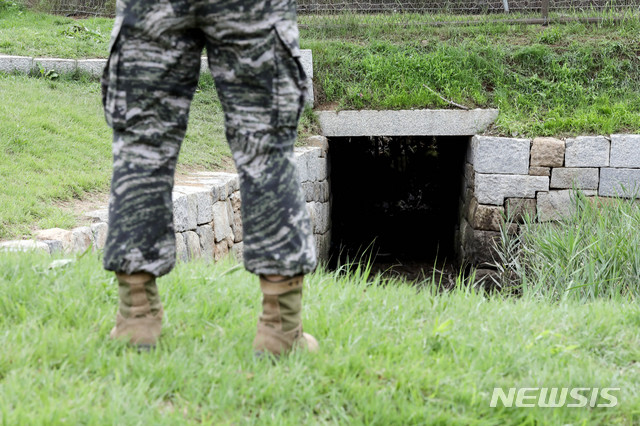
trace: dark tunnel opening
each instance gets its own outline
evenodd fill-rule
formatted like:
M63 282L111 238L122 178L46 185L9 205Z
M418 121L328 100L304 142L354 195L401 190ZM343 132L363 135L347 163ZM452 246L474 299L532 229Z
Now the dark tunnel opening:
M332 221L331 268L371 257L372 271L413 281L431 277L435 268L449 268L457 271L455 237L459 219L458 211L462 185L464 162L470 137L361 137L329 138L332 202Z

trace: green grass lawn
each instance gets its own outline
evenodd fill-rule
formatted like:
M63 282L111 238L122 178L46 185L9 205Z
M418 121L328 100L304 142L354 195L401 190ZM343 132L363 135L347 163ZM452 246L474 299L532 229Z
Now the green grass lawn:
M176 424L187 423L224 424L493 424L636 424L640 419L640 314L637 303L620 298L553 303L544 298L487 296L462 288L443 293L398 283L383 284L362 272L348 277L335 273L317 272L306 279L304 325L322 344L318 354L296 354L273 364L253 358L251 346L261 302L256 278L227 262L214 265L199 263L180 264L174 272L158 281L167 315L158 351L142 354L107 339L117 308L117 285L111 273L103 272L97 255L87 254L63 269L49 269L50 256L5 253L0 258L0 410L2 424ZM489 404L494 387L618 387L616 408L491 408Z
M58 81L0 74L0 151L4 159L0 163L0 239L28 236L33 227L45 228L54 227L70 228L75 225L78 213L62 208L58 203L85 198L92 193L108 191L111 172L111 132L105 122L101 104L99 83L69 79ZM222 111L209 77L203 82L194 100L188 132L181 151L179 170L197 168L218 169L230 166L230 153L224 134Z
M410 15L406 16L335 17L322 21L314 17L300 16L302 48L313 49L316 96L319 101L341 109L452 108L434 92L447 99L472 108L500 108L500 114L492 133L519 136L598 134L640 131L640 19L632 14L623 22L608 21L598 24L569 23L552 25L548 27L491 23L472 26L451 26L436 27L418 24L426 21L454 19L462 20L466 17ZM103 19L79 20L8 9L0 12L0 52L38 56L105 57L111 21Z
M371 275L366 267L346 268L331 272L320 269L306 278L304 328L318 338L322 349L316 354L296 353L275 363L253 358L251 346L261 302L256 278L228 259L213 265L200 262L183 263L158 282L166 312L163 334L157 351L140 354L123 344L106 339L117 309L117 284L113 274L102 270L99 252L67 257L73 262L65 267L52 267L52 256L34 253L3 253L0 257L0 416L2 424L180 424L184 423L227 424L510 424L638 424L640 418L640 323L637 241L633 227L640 217L640 205L624 200L609 200L597 210L589 199L577 198L575 215L561 222L522 226L520 257L503 256L509 292L484 292L460 283L449 292L428 281L416 286ZM614 388L615 407L597 407L609 400L588 398L587 407L521 407L489 406L495 387L507 393L509 388Z
M68 58L106 58L113 19L103 18L78 19L32 12L28 10L17 10L13 8L4 9L0 8L0 53L23 56L34 56Z

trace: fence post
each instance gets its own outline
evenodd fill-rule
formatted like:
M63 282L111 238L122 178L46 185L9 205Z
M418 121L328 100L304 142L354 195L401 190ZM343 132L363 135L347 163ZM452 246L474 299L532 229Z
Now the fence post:
M548 20L549 6L550 0L542 0L542 5L541 9L543 21L543 26L544 26L548 25L549 21Z
M503 5L505 13L508 14L509 12L509 7L508 0L503 0Z

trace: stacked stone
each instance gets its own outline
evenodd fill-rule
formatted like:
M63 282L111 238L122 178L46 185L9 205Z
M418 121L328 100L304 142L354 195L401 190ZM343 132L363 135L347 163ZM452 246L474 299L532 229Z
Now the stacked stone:
M242 228L240 214L239 182L236 174L202 172L191 174L184 182L174 187L173 197L174 211L174 224L176 236L177 259L184 261L200 258L219 260L231 252L237 257L241 257L242 247Z
M237 174L217 172L202 172L191 174L174 187L173 198L174 222L176 237L177 259L184 261L200 258L216 261L231 253L238 259L242 259L243 241L243 231L241 215L241 201ZM295 149L295 160L300 180L307 202L307 207L312 219L313 230L320 259L327 259L330 242L330 194L326 150L326 138L317 137L309 139L315 146ZM94 223L90 226L79 227L72 230L65 230L57 228L37 231L35 241L11 241L0 243L0 249L13 250L36 249L50 253L61 252L82 252L91 248L102 249L105 243L108 227L108 209L101 209L86 214Z
M78 227L71 230L67 230L55 228L38 231L35 233L36 241L12 241L0 243L0 249L5 248L10 250L15 249L15 245L22 245L25 249L29 248L38 249L52 254L58 252L83 252L91 248L104 247L108 226L106 222L108 213L105 209L100 211L90 212L90 218L95 222L89 226Z
M597 136L584 136L562 140L554 138L519 139L481 136L473 137L468 151L465 171L459 235L461 258L473 263L492 262L494 241L500 236L500 228L506 216L513 223L519 223L526 214L540 221L558 220L571 214L573 190L579 189L587 196L616 197L636 197L640 188L640 135L611 135L611 137Z
M324 136L313 136L306 141L312 146L296 149L296 165L307 204L307 209L310 215L319 259L328 260L331 240L331 200L328 161L328 142Z

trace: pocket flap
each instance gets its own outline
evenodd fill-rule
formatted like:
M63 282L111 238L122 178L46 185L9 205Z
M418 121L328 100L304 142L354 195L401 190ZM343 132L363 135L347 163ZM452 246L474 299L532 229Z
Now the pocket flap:
M109 54L111 52L120 32L123 22L124 18L123 18L122 14L118 14L115 19L113 28L111 34L108 50Z
M282 42L287 48L290 52L293 57L299 58L301 55L299 44L299 30L296 21L284 20L286 21L281 21L275 24L275 29L278 36Z

